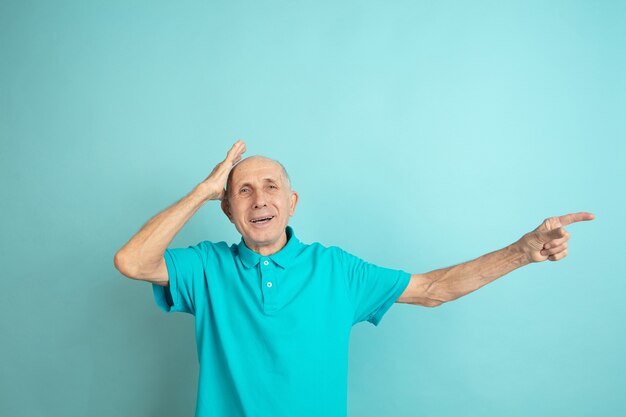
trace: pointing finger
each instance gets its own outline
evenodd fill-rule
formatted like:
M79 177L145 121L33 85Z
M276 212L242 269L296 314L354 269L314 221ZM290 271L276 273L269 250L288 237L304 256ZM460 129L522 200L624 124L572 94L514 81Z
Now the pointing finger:
M572 223L582 221L587 221L592 220L596 217L593 213L585 212L579 212L577 213L569 214L557 217L562 226L565 226Z

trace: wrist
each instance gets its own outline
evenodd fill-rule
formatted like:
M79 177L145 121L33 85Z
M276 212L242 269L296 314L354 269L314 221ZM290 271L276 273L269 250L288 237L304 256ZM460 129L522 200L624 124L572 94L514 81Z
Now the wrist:
M189 194L194 198L199 200L202 203L206 203L207 201L220 199L221 197L220 193L217 192L214 187L212 187L208 184L202 182L195 187Z
M518 254L523 257L523 261L525 264L529 264L533 262L531 254L531 250L525 242L525 236L524 236L511 245L512 251Z

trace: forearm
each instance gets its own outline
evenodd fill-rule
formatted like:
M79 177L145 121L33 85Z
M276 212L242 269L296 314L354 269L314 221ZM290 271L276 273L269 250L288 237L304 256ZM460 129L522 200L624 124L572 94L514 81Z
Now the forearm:
M504 248L484 255L476 259L450 267L436 270L426 273L430 283L428 289L429 298L443 302L451 301L474 291L508 273L531 262L527 254L520 248L519 241Z
M161 212L149 220L118 252L115 257L115 263L118 269L127 271L131 274L137 274L143 271L152 271L159 265L168 246L175 236L204 203L212 198L201 183L176 203Z

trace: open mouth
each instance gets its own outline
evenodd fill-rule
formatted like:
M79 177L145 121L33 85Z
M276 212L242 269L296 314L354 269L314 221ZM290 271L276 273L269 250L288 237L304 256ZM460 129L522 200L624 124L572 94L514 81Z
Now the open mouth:
M255 219L250 220L250 222L256 225L266 224L270 222L275 216L265 216L267 217L262 217Z

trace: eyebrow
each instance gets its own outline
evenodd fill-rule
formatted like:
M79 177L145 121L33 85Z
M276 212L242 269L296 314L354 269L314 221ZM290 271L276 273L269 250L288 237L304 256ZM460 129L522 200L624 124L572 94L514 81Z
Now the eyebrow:
M278 181L272 177L266 177L262 179L267 182L271 182L278 183ZM240 188L244 186L249 186L253 185L249 182L245 182L236 186L238 187L236 188Z

